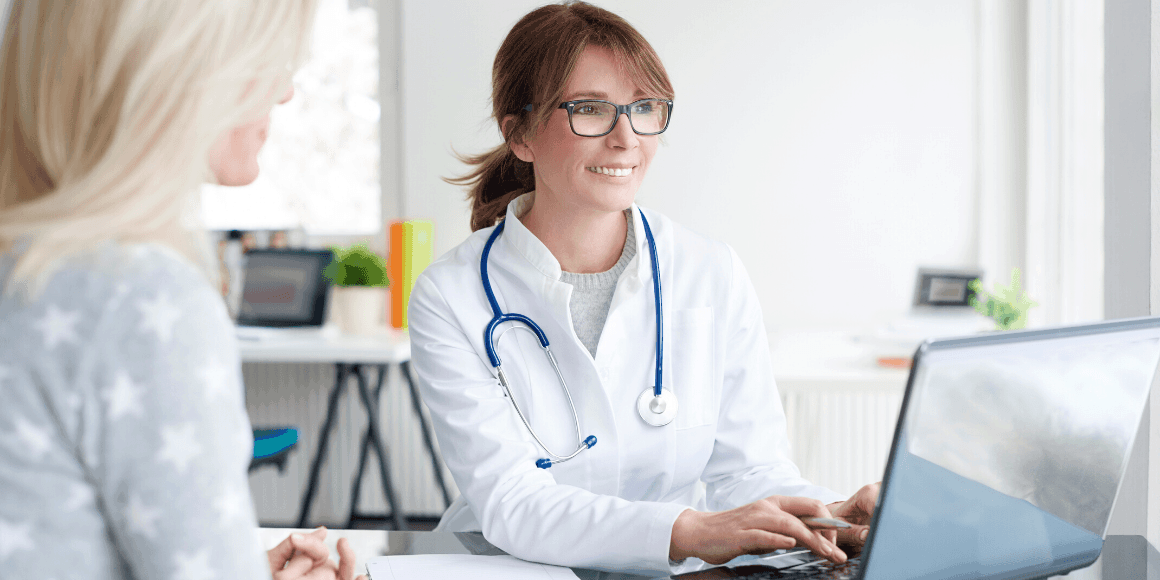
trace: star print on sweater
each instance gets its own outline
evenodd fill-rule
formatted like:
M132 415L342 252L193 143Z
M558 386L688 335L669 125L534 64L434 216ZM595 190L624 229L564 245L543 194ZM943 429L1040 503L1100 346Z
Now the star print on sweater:
M219 495L219 497L215 500L214 507L219 516L219 524L223 529L235 524L235 520L242 514L246 503L246 496L238 489L228 488Z
M117 374L112 388L105 393L104 397L108 405L108 420L117 420L126 415L140 416L143 410L141 405L142 389L134 385L128 374L122 371Z
M210 359L200 371L200 377L204 383L206 397L211 403L215 402L228 393L234 382L229 368L220 361L215 359Z
M63 503L63 508L69 512L75 511L91 505L94 500L94 493L91 486L81 483L75 483L70 486L69 495Z
M165 293L160 293L152 300L144 301L138 305L142 317L140 329L144 332L148 331L153 332L162 343L166 343L171 340L173 329L182 314L169 300Z
M19 550L35 550L35 545L31 539L31 523L17 524L0 519L0 564L12 554Z
M193 555L183 552L176 554L174 559L176 571L173 580L213 580L216 576L210 565L208 551L204 549Z
M188 468L190 461L202 453L202 447L194 437L194 425L189 422L178 427L164 426L161 431L162 448L158 455L158 461L171 463L178 474L184 474Z
M156 521L160 516L160 510L148 506L135 494L130 496L127 506L126 513L128 531L138 534L148 539L153 539L157 536L156 527Z
M46 453L51 446L51 436L49 430L35 425L23 417L17 417L15 420L15 436L29 455L34 459L38 459Z
M198 267L172 250L155 244L122 245L110 243L82 257L63 259L40 293L32 296L0 296L0 496L0 578L115 580L134 578L165 580L222 580L226 578L270 578L269 563L255 530L258 526L250 497L247 470L253 451L252 431L245 407L235 332L222 298ZM0 286L11 280L14 256L0 252Z
M79 341L75 326L79 321L80 313L72 310L63 310L50 303L43 318L38 321L36 325L42 334L45 348L51 350L63 342L75 343Z

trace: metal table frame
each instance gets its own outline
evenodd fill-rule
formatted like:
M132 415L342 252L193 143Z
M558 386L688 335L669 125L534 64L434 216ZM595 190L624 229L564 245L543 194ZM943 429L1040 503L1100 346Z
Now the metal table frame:
M296 527L306 528L311 505L317 492L318 481L331 434L335 427L339 401L351 375L356 379L361 403L368 416L368 425L362 437L358 467L352 486L350 512L348 522L348 528L357 519L368 517L357 512L358 499L369 453L372 446L378 460L384 495L391 510L390 515L396 530L404 531L408 529L395 489L389 466L389 450L381 433L378 410L385 379L389 371L390 363L369 364L336 362L336 380L329 397L327 413L319 437L319 442L315 456L312 461L306 492L303 498ZM415 413L420 423L424 444L430 456L435 477L447 507L452 502L444 480L441 465L435 450L427 421L422 411L420 399L410 371L409 361L399 363L400 370L408 385ZM378 369L373 395L369 387L368 373L370 368Z
M381 430L379 405L386 377L392 365L398 365L408 386L414 411L419 421L425 447L430 456L436 480L446 505L450 505L450 494L443 476L442 468L411 372L409 338L406 332L384 328L374 334L354 336L324 328L301 331L292 329L248 329L249 339L239 341L241 361L252 363L302 363L334 365L335 381L329 395L327 410L311 465L309 478L297 520L298 527L306 528L310 509L318 490L318 482L332 431L336 428L339 402L351 377L355 377L360 402L368 417L368 426L362 437L358 469L352 487L350 521L360 518L370 519L357 512L358 497L369 454L372 448L378 460L384 495L391 511L389 518L396 529L407 530L406 521L397 497L389 463L389 450ZM371 368L378 370L373 393L370 387ZM311 435L307 429L301 429L304 438Z

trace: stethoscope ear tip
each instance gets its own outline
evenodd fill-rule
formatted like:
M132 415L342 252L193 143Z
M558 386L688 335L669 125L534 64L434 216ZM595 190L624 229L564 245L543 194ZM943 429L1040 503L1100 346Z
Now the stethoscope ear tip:
M543 469L549 469L552 465L551 459L543 458L536 461L536 467Z
M591 435L586 438L584 442L590 450L596 443L598 439L593 435Z

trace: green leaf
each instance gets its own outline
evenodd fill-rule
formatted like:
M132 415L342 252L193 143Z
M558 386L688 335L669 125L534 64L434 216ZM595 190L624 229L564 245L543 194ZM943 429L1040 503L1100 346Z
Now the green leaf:
M364 244L356 244L345 248L339 247L331 247L334 257L333 261L324 269L323 275L335 285L340 286L357 286L388 287L390 283L388 278L386 261L380 256L372 251Z
M972 307L982 314L991 318L995 321L997 330L1004 330L1021 329L1026 326L1028 309L1038 305L1021 288L1018 268L1013 268L1011 282L1008 286L996 284L994 292L990 293L984 291L980 280L974 280L967 285L977 294L969 300Z

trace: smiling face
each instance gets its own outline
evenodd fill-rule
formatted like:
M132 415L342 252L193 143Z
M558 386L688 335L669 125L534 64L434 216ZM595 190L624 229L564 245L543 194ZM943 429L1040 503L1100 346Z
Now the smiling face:
M612 131L601 137L580 137L570 129L567 110L556 108L545 125L539 128L534 137L521 143L512 143L512 149L520 159L534 164L537 200L544 197L573 211L604 213L622 211L631 205L655 153L658 136L636 135L625 115L621 115ZM624 105L643 98L660 96L645 93L636 86L608 49L589 45L581 55L566 85L563 100L598 99ZM560 103L549 103L555 108Z
M223 134L209 152L209 164L218 184L228 186L239 186L251 184L258 177L259 169L257 157L267 138L270 118L268 111L260 117L237 126ZM295 92L292 85L277 103L282 104L290 100Z

